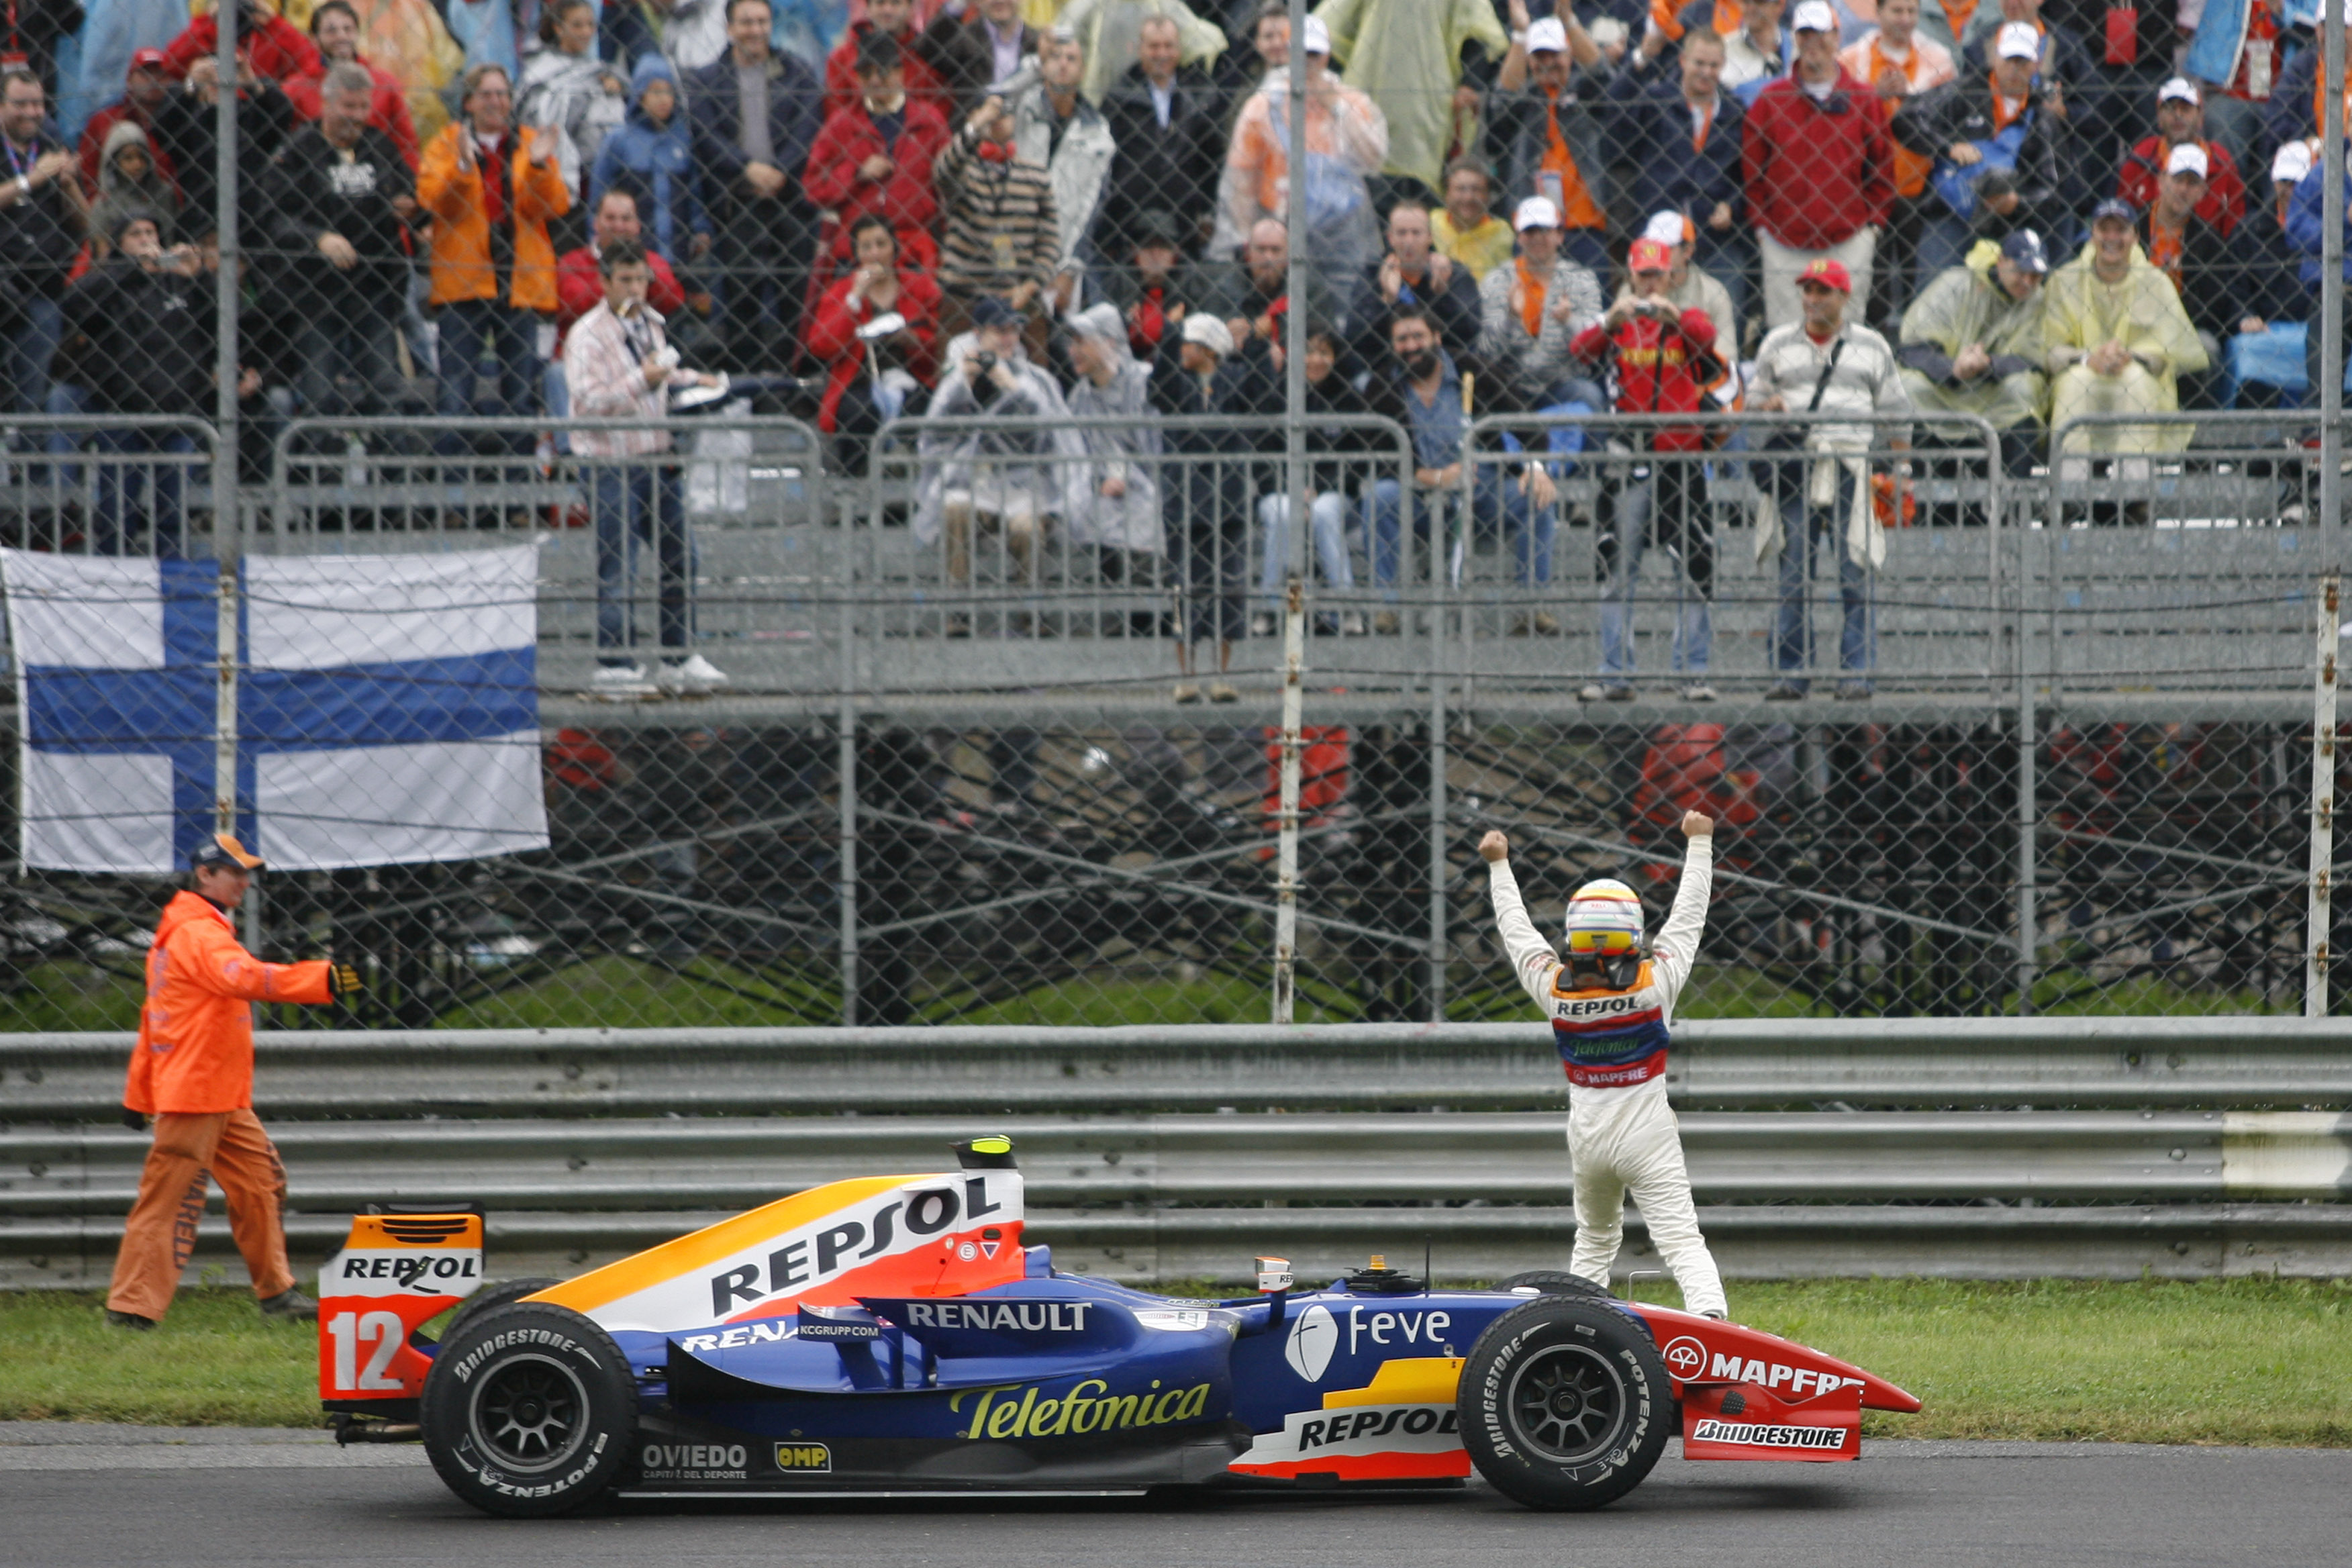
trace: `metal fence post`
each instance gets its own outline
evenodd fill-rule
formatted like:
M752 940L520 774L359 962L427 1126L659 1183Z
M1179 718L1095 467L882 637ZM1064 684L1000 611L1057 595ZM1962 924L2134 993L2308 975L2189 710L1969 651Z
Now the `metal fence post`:
M1285 616L1285 658L1279 745L1276 880L1271 1022L1291 1024L1295 1018L1301 746L1304 589L1301 572L1294 566L1287 578ZM1289 499L1293 509L1293 548L1300 546L1305 517L1296 486Z
M858 1021L857 787L856 728L856 517L846 509L841 520L842 547L838 557L840 693L836 726L837 880L840 1013L843 1026L855 1026ZM877 434L869 456L866 500L873 516L879 517L880 458L887 432Z
M2336 672L2341 627L2338 576L2331 573L2320 580L2316 608L2312 779L2304 1014L2307 1018L2326 1017L2329 1012L2328 978L2330 952L2333 836L2333 788L2336 769L2335 752L2337 723Z

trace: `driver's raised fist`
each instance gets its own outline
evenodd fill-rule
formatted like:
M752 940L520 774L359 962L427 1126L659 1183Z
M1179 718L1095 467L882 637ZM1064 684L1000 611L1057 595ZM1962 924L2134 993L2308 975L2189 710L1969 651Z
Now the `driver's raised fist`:
M1478 846L1478 853L1489 863L1500 862L1507 858L1509 851L1507 837L1501 830L1489 830L1483 837Z
M1696 811L1687 811L1682 821L1682 830L1687 837L1711 837L1715 824L1712 818L1703 813Z

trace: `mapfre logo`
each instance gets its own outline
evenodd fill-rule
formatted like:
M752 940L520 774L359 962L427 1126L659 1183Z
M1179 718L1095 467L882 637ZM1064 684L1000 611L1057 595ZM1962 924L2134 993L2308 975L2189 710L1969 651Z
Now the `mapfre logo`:
M794 1474L829 1474L832 1468L830 1448L824 1444L779 1442L773 1447L774 1465L779 1471Z
M1708 1363L1706 1349L1694 1337L1684 1335L1670 1341L1662 1350L1662 1358L1670 1374L1678 1381L1687 1381L1702 1375Z
M1339 1341L1339 1327L1328 1310L1320 1304L1310 1306L1294 1321L1285 1345L1285 1360L1305 1382L1318 1382L1328 1368Z

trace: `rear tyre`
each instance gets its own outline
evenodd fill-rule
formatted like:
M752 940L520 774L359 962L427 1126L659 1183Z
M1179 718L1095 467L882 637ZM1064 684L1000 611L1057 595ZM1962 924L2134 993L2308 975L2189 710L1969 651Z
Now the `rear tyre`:
M1513 1309L1493 1321L1475 1342L1463 1366L1456 1400L1463 1442L1479 1473L1501 1492L1530 1509L1580 1510L1602 1507L1639 1485L1661 1458L1673 1426L1669 1379L1651 1337L1640 1323L1614 1307L1562 1297L1542 1297Z
M507 1305L475 1315L443 1339L424 1388L420 1410L424 1441L436 1469L456 1496L486 1512L502 1517L542 1517L573 1511L604 1494L627 1463L636 1426L636 1393L627 1364L611 1338L590 1319L560 1306Z
M1515 1275L1499 1282L1496 1289L1506 1291L1531 1289L1546 1295L1582 1296L1602 1300L1614 1300L1613 1293L1606 1288L1572 1272L1551 1270L1532 1270Z
M512 1303L563 1282L554 1278L526 1278L487 1284L460 1304L440 1335L440 1342L446 1342L467 1322L486 1312Z

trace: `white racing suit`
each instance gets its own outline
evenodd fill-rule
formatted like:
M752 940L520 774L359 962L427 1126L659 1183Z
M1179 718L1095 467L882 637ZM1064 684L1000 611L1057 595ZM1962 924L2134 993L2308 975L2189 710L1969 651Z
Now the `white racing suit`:
M1640 1209L1654 1246L1680 1285L1688 1311L1726 1313L1722 1279L1700 1233L1675 1116L1668 1105L1664 1078L1672 1007L1692 969L1709 904L1713 838L1689 839L1684 872L1671 912L1630 989L1561 989L1570 973L1529 921L1507 859L1490 864L1490 887L1499 933L1523 987L1547 1010L1570 1084L1568 1141L1573 1170L1576 1237L1570 1269L1605 1286L1621 1243L1624 1201L1629 1193Z

